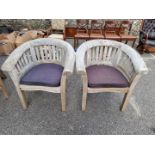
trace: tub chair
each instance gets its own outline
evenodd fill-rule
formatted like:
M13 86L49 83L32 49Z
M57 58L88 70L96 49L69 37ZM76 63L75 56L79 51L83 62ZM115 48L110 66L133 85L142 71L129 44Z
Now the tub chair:
M43 39L38 39L26 42L14 50L13 52L4 63L2 66L2 70L8 72L15 86L20 99L20 101L24 109L26 109L28 104L27 103L24 91L44 91L56 93L61 93L62 111L65 111L66 107L66 80L68 75L73 71L75 56L74 51L70 44L64 41L56 39L46 38L41 38Z
M139 54L132 48L125 44L120 42L109 40L92 40L84 43L77 49L76 58L76 68L78 73L81 74L83 85L82 109L84 112L86 108L87 93L111 92L116 92L123 93L125 94L122 105L121 106L121 111L122 111L127 107L129 99L136 84L143 73L147 73L147 68L143 60Z

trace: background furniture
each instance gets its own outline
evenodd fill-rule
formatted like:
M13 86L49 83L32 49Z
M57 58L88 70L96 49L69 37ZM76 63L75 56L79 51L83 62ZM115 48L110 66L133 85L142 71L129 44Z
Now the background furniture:
M137 36L132 35L131 32L132 24L133 23L129 22L129 20L123 20L122 22L121 20L119 35L121 39L121 41L125 41L123 40L127 41L125 42L127 45L128 41L132 41L133 42L132 45L133 48L137 38Z
M127 45L124 44L116 41L108 40L92 40L84 43L77 49L76 56L76 65L77 71L80 75L81 74L83 86L82 109L84 112L86 108L87 93L111 92L121 92L125 94L121 108L122 112L125 109L128 103L130 97L134 88L140 77L143 73L147 73L147 68L143 60L139 54L132 48Z
M2 79L5 79L6 77L0 69L0 90L2 90L3 95L4 93L5 98L8 98L8 94L5 87Z
M143 19L142 30L140 31L139 38L139 46L138 44L137 48L142 54L144 51L149 52L155 52L155 19L145 19L144 21Z
M106 39L113 40L115 40L120 41L120 37L117 33L116 28L116 21L112 20L108 20L106 21L105 22L104 31L104 35Z
M52 34L49 35L49 38L59 39L64 40L64 36L65 24L65 20L63 19L53 19L51 23L52 27L51 25L52 29Z
M88 40L89 39L89 35L88 30L89 20L87 20L81 19L82 20L78 19L80 20L77 20L77 28L76 33L74 37L74 48L76 48L78 44L78 40L81 39Z
M103 24L101 20L100 22L97 20L91 20L91 25L90 34L89 38L90 37L89 39L104 39L105 38L103 34Z
M66 82L68 74L72 73L74 65L74 61L75 57L73 48L70 44L61 40L54 39L48 38L41 38L43 39L38 39L26 42L14 50L2 66L2 70L8 72L15 86L20 99L22 105L25 110L27 107L27 103L24 91L39 91L39 90L51 92L56 93L61 93L62 111L65 111L66 103Z

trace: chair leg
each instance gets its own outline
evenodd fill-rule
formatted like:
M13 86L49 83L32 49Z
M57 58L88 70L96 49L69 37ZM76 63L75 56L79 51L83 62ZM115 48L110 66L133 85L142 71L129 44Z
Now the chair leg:
M85 111L86 109L87 97L87 92L83 89L82 104L82 111Z
M61 100L62 112L66 111L66 75L64 75L61 80Z
M133 90L141 76L142 75L136 75L133 80L131 85L128 91L125 95L123 99L123 101L121 107L121 111L124 111L126 108L128 104L130 96L131 96Z
M7 97L8 99L8 94L5 87L3 82L1 78L0 79L0 87L2 88L2 92L6 99Z
M27 109L28 105L27 100L26 102L26 97L24 91L23 92L20 88L16 88L17 90L18 95L22 106L24 108L22 109Z
M86 110L87 98L87 92L88 94L87 90L87 86L88 88L87 83L87 77L85 76L82 77L83 83L83 89L82 102L82 111L85 111Z
M76 40L74 36L74 50L76 46Z
M130 90L129 92L125 93L121 107L121 111L124 111L126 108L129 102L129 99L131 95L131 94Z
M127 41L126 39L125 44L128 44L128 40Z
M136 40L134 40L132 46L133 47L134 47Z

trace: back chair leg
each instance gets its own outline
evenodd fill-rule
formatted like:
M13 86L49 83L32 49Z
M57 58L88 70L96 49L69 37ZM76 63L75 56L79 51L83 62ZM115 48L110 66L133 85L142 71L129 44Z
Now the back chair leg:
M132 46L133 47L134 47L136 40L134 40Z
M21 104L23 108L23 109L27 109L28 105L28 104L26 100L25 92L20 89L21 88L16 88L17 90L18 95L20 99Z
M74 36L74 50L76 46L76 38Z
M66 75L63 75L63 76L61 80L61 100L62 112L66 111Z
M83 90L82 103L82 111L85 111L86 110L87 98L87 92L88 94L87 87L88 89L87 82L87 77L85 76L82 77L83 83Z

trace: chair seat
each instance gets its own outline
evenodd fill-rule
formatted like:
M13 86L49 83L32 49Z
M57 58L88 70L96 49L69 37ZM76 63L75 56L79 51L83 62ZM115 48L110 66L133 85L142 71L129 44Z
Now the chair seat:
M121 72L115 68L110 66L104 65L95 65L87 67L86 72L87 72L88 80L88 86L91 87L96 88L100 88L104 87L109 88L115 87L117 88L128 87L129 85L128 81L127 80Z
M85 33L77 33L75 36L75 38L89 38L89 34Z
M104 35L100 34L92 33L90 34L90 38L91 38L104 39Z
M116 34L108 33L106 33L105 36L106 39L120 39L120 36Z
M29 85L45 86L54 87L60 86L61 76L62 76L63 68L61 65L49 63L43 63L45 64L40 64L36 66L35 66L27 72L24 75L21 79L20 82L20 84Z

